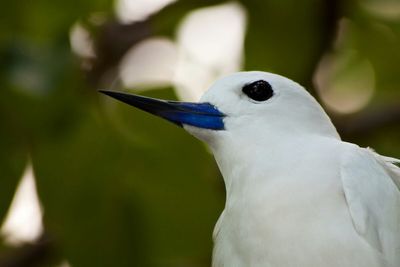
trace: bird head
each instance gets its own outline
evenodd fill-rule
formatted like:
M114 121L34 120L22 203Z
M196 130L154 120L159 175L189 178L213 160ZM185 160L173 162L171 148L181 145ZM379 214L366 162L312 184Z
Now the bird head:
M264 72L252 71L250 72L238 72L216 81L202 97L199 103L182 102L161 100L119 92L102 90L101 92L128 104L168 120L184 128L193 135L214 147L222 143L229 144L239 140L243 142L258 142L267 141L274 142L274 137L291 136L307 134L316 134L333 136L337 137L337 133L329 118L318 103L303 87L289 79L275 74Z

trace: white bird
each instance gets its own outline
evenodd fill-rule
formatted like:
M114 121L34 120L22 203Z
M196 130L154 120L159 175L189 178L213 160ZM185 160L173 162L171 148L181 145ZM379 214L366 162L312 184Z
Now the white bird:
M181 125L189 132L209 145L222 173L226 187L226 204L213 232L214 245L212 265L218 267L394 267L400 266L400 169L395 165L399 160L379 155L371 150L341 140L333 124L316 100L300 85L284 77L270 73L253 71L236 73L217 81L203 96L200 103L190 103L159 100L112 91L101 91L110 96Z

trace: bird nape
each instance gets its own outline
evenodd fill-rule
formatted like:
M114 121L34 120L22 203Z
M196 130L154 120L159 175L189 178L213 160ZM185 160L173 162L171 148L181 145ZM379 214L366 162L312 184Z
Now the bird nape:
M400 169L394 165L399 160L382 156L372 151L341 140L332 122L315 99L298 84L284 77L270 73L253 71L236 73L216 81L203 96L200 103L194 103L160 100L114 91L101 91L109 96L180 125L194 136L204 141L210 146L224 179L227 195L226 205L214 230L213 266L240 266L307 267L313 266L336 267L400 267Z

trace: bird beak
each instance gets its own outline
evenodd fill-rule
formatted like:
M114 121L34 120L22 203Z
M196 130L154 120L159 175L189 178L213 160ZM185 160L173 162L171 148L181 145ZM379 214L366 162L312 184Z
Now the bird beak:
M225 115L219 111L216 107L209 103L197 103L161 100L137 95L114 91L104 90L98 90L102 93L147 112L165 119L179 126L188 125L204 129L219 130L224 130L224 126L223 119Z

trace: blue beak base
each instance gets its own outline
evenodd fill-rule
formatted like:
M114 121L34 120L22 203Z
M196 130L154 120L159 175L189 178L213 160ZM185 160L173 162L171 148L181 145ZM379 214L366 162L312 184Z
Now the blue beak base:
M165 119L177 125L182 127L184 124L200 128L214 130L224 130L224 124L223 119L226 115L219 111L216 107L209 103L197 103L173 101L169 101L152 98L131 94L116 91L104 90L100 90L98 91L116 99L130 105L157 116Z

